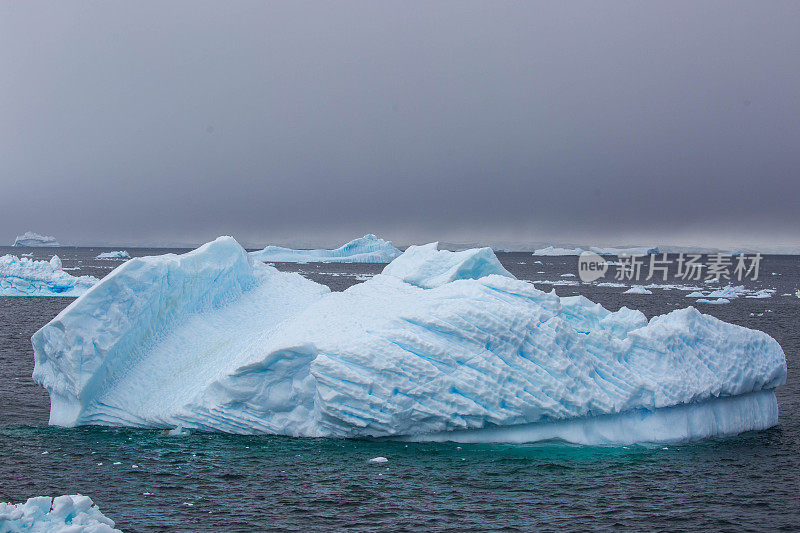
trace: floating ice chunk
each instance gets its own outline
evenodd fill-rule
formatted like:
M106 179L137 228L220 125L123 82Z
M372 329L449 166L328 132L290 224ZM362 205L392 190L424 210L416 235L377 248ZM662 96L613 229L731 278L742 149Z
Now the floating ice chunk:
M90 276L73 276L63 270L61 259L57 256L53 256L50 261L38 261L25 257L19 258L12 255L5 255L0 258L0 296L62 296L75 297L81 295L98 282L97 278Z
M121 531L114 528L115 522L104 515L89 497L77 494L60 496L53 498L43 496L30 498L24 503L17 504L5 503L0 502L0 531L7 532L63 532L108 533Z
M575 277L575 274L571 273L560 274L561 277Z
M376 457L368 460L369 463L375 463L379 464L388 462L388 459L384 457Z
M652 291L648 289L641 285L634 285L629 289L623 292L626 294L630 294L649 295L653 294Z
M22 247L54 247L61 246L54 237L42 235L29 231L24 234L16 237L13 246Z
M552 437L551 424L558 422L582 430L559 433L560 437L577 442L629 442L691 439L764 428L778 423L774 389L786 381L785 355L776 341L764 333L728 324L691 307L647 320L640 312L624 308L614 313L582 297L560 298L498 271L492 251L441 252L431 245L411 249L371 279L337 294L296 274L281 272L253 261L232 238L221 238L187 254L132 259L115 270L34 335L35 379L51 393L51 424L68 426L91 424L252 433L337 437L376 437L533 440Z
M535 250L532 255L537 256L579 256L584 250L580 248L569 249L565 248L560 248L549 246L544 248Z
M729 304L731 300L724 298L708 299L704 298L700 298L696 300L697 303L714 304Z
M728 299L737 298L741 295L747 291L744 286L729 286L715 290L711 292L706 296L709 298L724 298Z
M509 277L514 277L500 264L491 248L470 249L458 252L453 252L446 250L438 250L438 243L434 242L426 245L418 246L411 246L398 258L384 268L382 274L395 277L413 285L424 288L431 288L440 286L458 279L477 279L494 274Z
M389 263L401 254L400 250L394 247L391 242L379 238L372 234L353 240L336 249L298 250L276 246L268 246L262 250L250 252L251 257L263 262L295 262L299 263L318 262L353 263Z
M119 251L113 251L105 252L101 253L94 258L100 260L107 260L128 259L132 258L127 251L121 250Z
M774 289L763 289L754 293L746 295L746 298L756 299L760 299L771 298L775 294L776 290Z
M685 295L686 297L697 298L702 298L706 296L703 292L698 291L694 291Z

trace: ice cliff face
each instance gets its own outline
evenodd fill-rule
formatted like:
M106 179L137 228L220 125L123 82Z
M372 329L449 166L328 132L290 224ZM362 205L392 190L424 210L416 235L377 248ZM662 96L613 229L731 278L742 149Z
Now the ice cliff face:
M276 246L268 246L262 250L249 253L253 258L265 262L295 262L299 263L318 262L365 263L388 263L397 257L402 253L389 242L379 238L372 234L353 240L336 249L297 250Z
M0 256L0 296L65 296L74 297L79 296L100 280L91 276L73 276L62 270L62 263L58 256L53 256L50 261L37 261L25 257L21 258L11 255Z
M726 323L688 308L650 319L625 307L614 313L582 297L560 298L510 276L488 248L455 253L436 250L435 244L411 248L378 275L341 293L330 293L326 287L253 261L232 238L221 238L187 254L134 259L123 264L34 335L35 379L51 393L51 424L64 425L93 424L183 428L240 433L274 433L301 436L523 441L557 438L590 443L680 440L764 428L778 423L774 389L786 380L785 356L779 345L767 334Z
M61 246L54 237L42 235L29 231L24 234L16 237L13 246L26 247L40 247L55 246L53 247Z

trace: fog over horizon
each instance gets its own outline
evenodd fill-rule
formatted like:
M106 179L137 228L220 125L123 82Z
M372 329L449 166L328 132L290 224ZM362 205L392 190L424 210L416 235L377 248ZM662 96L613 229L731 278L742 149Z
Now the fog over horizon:
M676 244L718 247L800 245L800 2L456 2L412 3L400 2L30 2L0 2L0 246L28 230L55 236L62 244L197 244L227 233L246 245L336 246L369 232L402 245L435 240L470 243Z

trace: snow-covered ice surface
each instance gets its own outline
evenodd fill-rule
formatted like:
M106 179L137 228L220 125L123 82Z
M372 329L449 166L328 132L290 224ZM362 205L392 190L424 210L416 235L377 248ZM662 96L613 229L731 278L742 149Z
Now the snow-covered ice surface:
M689 307L650 319L627 307L613 313L581 296L558 298L510 275L490 250L438 251L435 244L413 247L371 279L338 293L293 273L282 272L253 260L233 239L226 236L186 254L133 259L120 266L33 336L35 360L34 380L50 391L52 424L67 426L90 424L333 437L388 437L418 440L531 441L554 438L592 444L687 440L769 427L778 423L774 389L786 381L786 362L781 346L767 334L723 322Z
M63 296L74 297L79 296L100 280L91 276L73 276L63 270L61 261L58 256L53 256L50 261L38 261L25 257L20 258L13 255L5 255L0 258L0 296Z
M102 260L130 259L130 255L127 251L122 250L118 251L114 251L106 252L101 253L95 257L95 259Z
M13 246L20 247L54 247L61 246L54 237L42 235L29 231L21 235L16 237Z
M7 533L21 532L40 533L105 533L120 532L114 528L115 522L104 515L89 497L77 494L59 496L55 498L44 496L30 498L24 503L14 504L0 502L0 532Z
M379 238L371 233L332 250L323 249L309 250L299 250L275 246L268 246L262 250L250 252L251 257L263 262L290 262L303 263L316 262L359 263L389 263L401 254L400 250L394 247L391 242Z

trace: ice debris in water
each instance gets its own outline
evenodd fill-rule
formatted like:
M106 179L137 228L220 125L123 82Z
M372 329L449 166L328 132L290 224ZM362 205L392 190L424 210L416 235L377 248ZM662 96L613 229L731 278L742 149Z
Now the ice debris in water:
M92 276L73 276L63 270L60 258L55 254L50 261L38 261L25 257L19 258L13 255L5 255L0 258L0 296L64 296L75 297L81 295L100 280Z
M33 533L58 532L108 533L121 531L114 528L115 522L104 515L89 497L78 494L60 496L53 498L44 496L29 498L25 503L15 504L0 502L0 532L29 532Z
M647 320L643 313L623 307L614 313L581 296L560 298L508 274L489 248L447 253L434 244L412 247L370 280L338 293L295 273L281 272L252 259L232 237L222 237L191 252L133 259L124 263L32 336L36 364L32 378L51 393L51 424L70 426L87 424L305 436L348 437L390 437L411 440L430 440L527 442L557 438L580 443L622 443L685 440L767 428L778 423L778 408L773 390L786 381L786 360L780 345L765 333L722 322L691 307Z
M388 461L388 459L384 457L376 457L368 460L369 463L379 463L377 464L383 463L387 463Z
M392 245L392 242L381 239L372 234L353 240L336 249L330 250L326 249L304 250L291 249L278 246L268 246L262 250L250 252L251 257L263 262L286 262L307 263L311 262L342 263L388 263L400 255L400 251Z
M704 298L700 298L696 300L697 303L714 304L729 304L731 300L724 298L708 299Z
M16 237L13 247L56 247L61 246L54 237L42 235L29 231L21 235Z
M100 260L107 260L128 259L132 258L127 251L121 250L119 251L113 251L105 252L101 253L94 258Z

